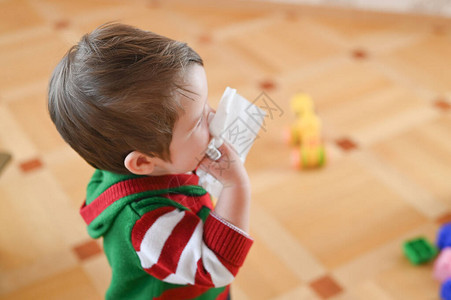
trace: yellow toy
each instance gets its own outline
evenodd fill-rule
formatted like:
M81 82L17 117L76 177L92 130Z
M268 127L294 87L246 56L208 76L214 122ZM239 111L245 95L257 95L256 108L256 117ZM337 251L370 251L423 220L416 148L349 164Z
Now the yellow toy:
M298 168L308 168L319 167L325 164L326 157L325 150L321 137L321 121L314 112L313 102L309 95L303 93L299 93L294 96L291 101L291 109L295 114L296 120L290 129L290 134L288 139L290 144L295 147L292 159L293 164Z

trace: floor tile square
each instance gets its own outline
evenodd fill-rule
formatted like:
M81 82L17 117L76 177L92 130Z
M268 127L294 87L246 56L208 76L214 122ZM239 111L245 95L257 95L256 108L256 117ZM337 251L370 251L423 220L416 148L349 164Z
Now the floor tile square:
M26 173L37 170L43 167L43 165L42 161L38 158L36 158L20 163L20 168L22 171L22 172Z
M102 253L102 249L101 248L95 240L89 240L89 241L74 247L73 249L80 261L86 260Z
M323 299L327 299L331 297L335 296L342 292L342 287L332 278L328 275L325 276L320 278L310 283L311 288Z
M348 138L341 138L337 140L336 139L336 144L344 151L346 152L357 149L358 147L357 145L352 139Z
M450 111L451 109L451 105L447 100L443 99L437 99L434 104L437 108L444 112Z

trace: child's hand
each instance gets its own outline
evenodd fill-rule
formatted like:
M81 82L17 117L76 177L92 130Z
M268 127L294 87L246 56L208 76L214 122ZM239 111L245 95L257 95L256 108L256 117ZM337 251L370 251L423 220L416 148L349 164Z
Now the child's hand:
M221 157L215 161L211 159L206 154L199 164L199 168L215 177L219 181L221 182L224 187L239 186L245 186L249 185L249 179L245 168L237 153L235 151L226 141L217 149L221 152Z

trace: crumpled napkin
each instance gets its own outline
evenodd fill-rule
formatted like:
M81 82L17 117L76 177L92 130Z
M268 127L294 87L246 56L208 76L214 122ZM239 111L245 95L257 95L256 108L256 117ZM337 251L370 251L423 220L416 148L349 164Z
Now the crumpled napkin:
M208 146L217 148L221 146L223 140L228 142L238 154L243 164L250 149L253 144L264 121L266 112L250 102L236 92L236 89L227 87L221 99L215 114L209 124L209 128L210 132L213 137ZM214 176L198 168L196 173L199 177L199 184L211 195L217 199L222 191L223 186Z

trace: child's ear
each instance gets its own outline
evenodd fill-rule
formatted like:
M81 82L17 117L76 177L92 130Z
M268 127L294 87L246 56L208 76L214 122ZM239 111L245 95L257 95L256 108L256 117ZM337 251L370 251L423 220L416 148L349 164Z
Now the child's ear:
M152 173L155 167L155 163L153 158L140 152L136 151L131 151L126 157L124 161L124 164L127 169L132 173L138 175L148 175Z

